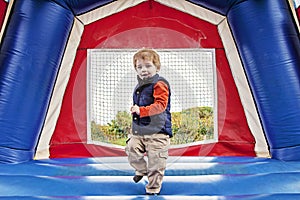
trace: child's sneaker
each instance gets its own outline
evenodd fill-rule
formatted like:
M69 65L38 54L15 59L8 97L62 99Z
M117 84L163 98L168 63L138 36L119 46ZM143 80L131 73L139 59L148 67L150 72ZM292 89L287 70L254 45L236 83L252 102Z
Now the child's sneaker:
M144 176L136 175L133 177L133 181L136 183L138 183L143 177Z
M146 195L151 195L156 196L160 194L158 193L148 193L147 191Z

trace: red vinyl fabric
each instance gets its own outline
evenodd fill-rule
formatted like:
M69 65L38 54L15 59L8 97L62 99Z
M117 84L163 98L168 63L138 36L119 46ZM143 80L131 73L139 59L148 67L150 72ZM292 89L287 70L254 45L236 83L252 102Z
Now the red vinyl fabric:
M0 23L2 27L5 16L8 4L8 3L4 1L0 1Z
M87 144L86 89L86 75L87 49L102 48L140 48L144 47L159 48L214 48L216 52L218 104L218 140L216 143L193 145L177 148L170 148L170 155L177 156L255 156L254 148L255 140L249 129L237 89L235 85L220 37L216 26L185 13L173 9L154 2L149 7L149 3L143 3L90 24L86 26L80 42L68 85L64 97L62 107L53 136L50 143L50 158L69 157L86 157L109 156L124 156L126 152L121 148L117 148L91 144Z

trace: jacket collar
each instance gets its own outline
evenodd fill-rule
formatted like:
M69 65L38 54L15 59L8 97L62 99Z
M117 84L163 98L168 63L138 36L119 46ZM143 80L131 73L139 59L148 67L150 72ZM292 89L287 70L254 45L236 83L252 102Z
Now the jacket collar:
M153 83L157 81L159 77L159 74L155 74L155 75L149 78L142 79L138 76L137 75L138 85L141 86Z

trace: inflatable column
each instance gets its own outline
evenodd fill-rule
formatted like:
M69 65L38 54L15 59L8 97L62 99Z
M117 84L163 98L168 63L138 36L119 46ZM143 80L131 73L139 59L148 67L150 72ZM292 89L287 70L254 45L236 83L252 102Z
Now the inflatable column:
M230 9L227 15L248 79L250 84L269 145L272 158L283 160L300 160L300 61L300 49L299 34L292 16L288 1L282 0L267 0L261 1L250 0L246 1L238 1Z
M0 53L0 130L1 137L0 142L0 162L4 163L15 162L21 162L31 160L34 155L37 141L44 122L52 92L64 50L64 46L68 37L74 16L70 11L55 3L50 1L42 0L37 1L33 0L16 0L12 7L5 32L2 41Z

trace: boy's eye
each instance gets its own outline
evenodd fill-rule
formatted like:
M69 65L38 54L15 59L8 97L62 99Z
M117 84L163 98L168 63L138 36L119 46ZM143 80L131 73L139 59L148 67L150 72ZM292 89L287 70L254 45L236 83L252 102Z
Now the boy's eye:
M151 64L147 64L143 66L142 65L138 65L136 68L140 70L144 67L147 68L151 68L153 66Z

